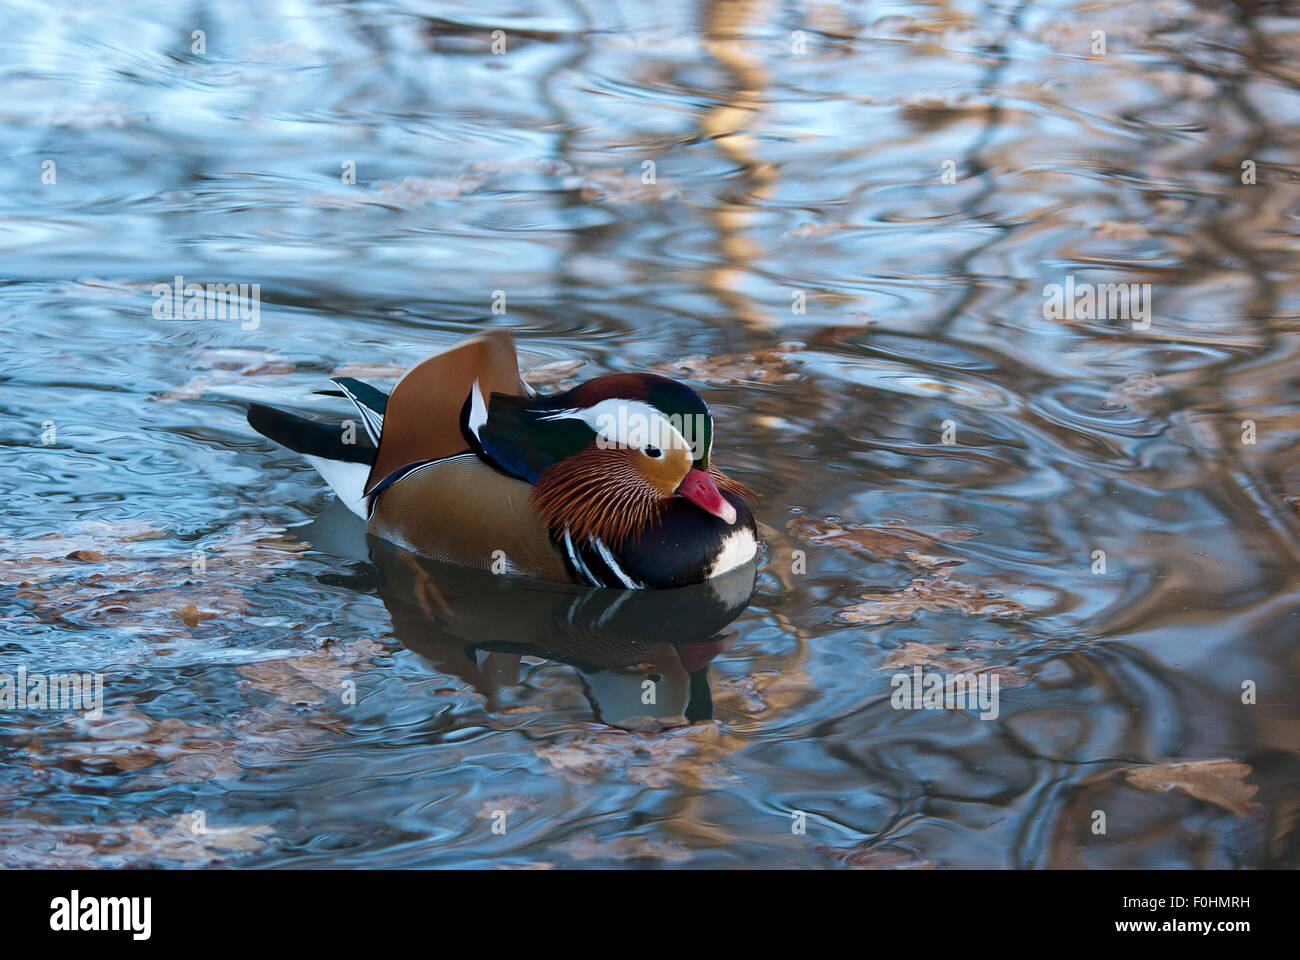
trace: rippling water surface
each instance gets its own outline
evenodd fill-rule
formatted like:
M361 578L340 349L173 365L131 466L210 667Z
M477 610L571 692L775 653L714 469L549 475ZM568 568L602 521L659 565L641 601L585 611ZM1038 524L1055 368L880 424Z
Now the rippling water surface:
M1295 867L1300 861L1300 710L1297 705L1298 155L1300 19L1293 4L1260 2L608 3L274 2L180 5L137 2L109 7L12 2L0 12L0 226L2 671L102 673L104 717L26 709L0 711L0 857L6 865L467 866ZM313 392L338 370L387 384L407 365L487 325L514 329L530 379L547 389L617 370L660 370L701 389L718 419L717 460L762 494L763 563L715 592L614 609L618 599L416 566L362 539L303 460L253 434L242 414L247 401L321 412L337 408ZM892 676L916 668L999 678L999 714L892 709ZM154 284L186 281L261 284L257 321L156 316ZM1045 314L1045 286L1149 283L1149 323Z

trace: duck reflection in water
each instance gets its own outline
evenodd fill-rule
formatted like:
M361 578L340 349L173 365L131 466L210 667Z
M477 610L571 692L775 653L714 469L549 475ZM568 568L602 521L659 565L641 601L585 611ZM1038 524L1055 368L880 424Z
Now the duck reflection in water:
M596 720L618 726L636 726L650 720L661 726L713 718L708 664L726 647L719 633L743 611L755 591L756 565L751 562L719 578L679 589L654 591L596 588L496 576L423 558L371 537L372 559L380 568L380 594L390 614L397 639L444 673L455 675L474 686L495 707L502 689L519 683L521 659L529 655L567 664L577 670Z
M346 511L328 510L304 531L316 548L369 559L366 569L390 615L396 638L440 672L467 682L486 698L489 709L499 709L502 693L519 683L523 658L544 658L576 669L595 720L624 728L663 727L710 719L714 716L708 665L726 647L722 631L746 609L756 588L757 560L753 560L713 580L669 590L616 590L495 575L421 557L372 535L361 544L358 527Z

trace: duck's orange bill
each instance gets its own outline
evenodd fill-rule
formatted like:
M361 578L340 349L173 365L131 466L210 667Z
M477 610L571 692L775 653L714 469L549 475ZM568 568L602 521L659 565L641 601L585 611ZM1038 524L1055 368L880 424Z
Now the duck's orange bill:
M685 478L678 487L676 492L709 513L721 519L728 524L734 524L736 520L736 512L734 506L723 497L708 472L700 469L691 469Z

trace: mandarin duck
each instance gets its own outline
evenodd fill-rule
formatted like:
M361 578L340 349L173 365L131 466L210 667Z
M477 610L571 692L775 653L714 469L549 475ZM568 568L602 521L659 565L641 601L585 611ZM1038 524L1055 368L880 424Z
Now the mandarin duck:
M598 377L558 394L540 396L521 379L512 336L492 330L418 363L400 379L390 394L350 377L332 380L356 408L366 435L252 403L247 418L256 431L307 457L349 508L366 522L367 532L423 557L492 572L617 589L668 589L711 580L751 561L758 550L750 489L720 472L711 462L713 423L706 403L694 390L671 379L648 373L619 373Z

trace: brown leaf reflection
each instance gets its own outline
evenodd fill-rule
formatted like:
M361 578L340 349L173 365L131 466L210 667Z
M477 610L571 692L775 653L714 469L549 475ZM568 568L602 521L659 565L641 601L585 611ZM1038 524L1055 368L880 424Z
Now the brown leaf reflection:
M320 652L259 661L238 667L238 671L254 688L273 695L283 702L299 705L319 706L332 701L337 702L343 685L361 664L386 652L384 646L362 638L340 647L332 647Z
M948 95L923 94L913 95L902 107L901 114L904 119L918 128L927 131L938 130L962 120L978 117L993 110L992 104L968 98L959 98Z
M712 721L651 734L622 731L603 731L537 747L536 754L548 762L554 770L576 780L585 781L611 776L653 788L665 788L677 783L699 786L720 786L733 778L720 760L741 747L744 741L723 733L720 723Z
M1130 785L1146 790L1181 793L1218 806L1244 818L1255 806L1253 798L1260 788L1244 781L1252 772L1252 767L1248 764L1227 759L1212 760L1168 763L1128 768L1124 770L1125 778Z
M77 531L22 538L0 535L0 569L6 582L27 586L62 575L82 577L91 572L84 566L89 563L101 564L113 561L134 562L155 552L155 548L136 548L134 543L167 537L167 533L149 524L139 522L115 524L101 523L83 523Z
M786 344L773 349L757 351L746 354L723 354L711 356L693 356L663 364L659 369L669 376L686 377L710 383L749 383L786 381L800 379L796 369L798 345Z
M161 818L122 823L67 825L26 822L19 820L0 823L0 860L6 868L71 869L96 868L100 869L151 868L172 866L207 867L219 864L239 855L263 850L274 831L266 824L223 826L207 824L196 830L193 818L185 816L175 820Z
M363 363L349 362L336 367L331 373L330 377L349 377L368 381L389 379L394 380L400 379L409 369L409 365L389 363Z
M62 729L49 730L50 743L32 740L27 747L34 767L57 768L90 774L132 774L119 789L139 790L177 783L189 783L238 777L246 767L271 764L321 740L335 724L328 716L308 716L284 706L253 709L213 723L196 724L174 717L156 720L128 705L106 711L101 718L81 717L67 722Z
M640 836L623 836L612 840L604 841L589 835L583 835L556 845L552 849L578 861L627 861L647 859L669 862L685 862L692 858L690 851L671 843L667 843Z
M945 573L941 571L925 578L918 578L901 590L886 594L863 594L861 601L841 610L839 616L843 621L856 624L877 625L892 621L909 619L920 610L933 612L949 609L973 616L996 617L1018 617L1028 610L1023 604L1003 598L979 587L949 579Z
M887 521L880 525L846 524L833 520L798 515L787 522L787 529L791 536L811 544L831 546L856 554L876 558L904 557L913 564L931 572L895 592L863 594L859 601L839 611L837 619L850 624L875 625L910 619L920 611L956 610L967 615L989 617L1017 617L1028 612L1024 605L983 588L951 579L948 570L965 562L960 558L941 555L938 551L944 544L964 541L974 536L974 532L956 528L927 533L916 530L899 521Z
M540 362L524 371L523 376L524 381L536 389L559 392L577 384L579 380L577 373L585 364L585 360L577 359L563 360L563 359Z
M284 528L258 518L246 518L198 542L183 546L162 542L170 534L143 523L86 524L77 532L22 539L3 538L0 572L20 586L16 596L26 604L27 613L40 619L72 624L120 626L148 635L171 636L211 619L243 613L249 605L241 590L289 564L307 545L287 535Z
M587 363L586 359L577 358L544 360L523 369L523 379L534 388L559 391L576 384L575 374ZM414 364L388 363L360 363L350 362L337 366L331 373L331 377L350 377L367 381L382 380L399 380Z
M1152 763L1105 768L1082 778L1070 792L1055 819L1045 866L1056 868L1101 867L1148 862L1150 848L1174 846L1183 851L1180 862L1202 870L1231 863L1217 847L1221 837L1235 844L1261 836L1269 823L1270 806L1256 801L1261 785L1245 782L1251 777L1266 785L1268 779L1249 763L1238 759L1219 758L1204 760L1160 760ZM1287 829L1282 817L1274 820L1271 827ZM1173 800L1160 794L1187 798Z
M241 349L215 349L204 352L195 363L196 368L208 371L204 374L197 374L185 383L157 397L157 402L164 403L201 398L215 388L230 384L253 382L258 383L294 372L296 367L273 350Z
M956 656L947 648L940 645L913 642L890 651L879 666L880 670L899 670L915 666L929 666L950 674L998 674L1000 688L1005 689L1025 686L1032 677L1029 673L1017 666L996 666L983 659ZM962 649L968 650L981 649L980 645L968 643Z
M954 528L927 533L912 528L900 521L890 520L878 525L845 524L829 519L821 519L809 516L797 516L788 521L787 530L791 536L812 544L830 546L878 558L885 558L906 555L922 566L962 562L956 558L942 558L931 556L936 547L967 540L976 535L973 531Z
M714 701L717 706L740 713L755 715L785 711L816 695L818 688L812 679L796 665L786 672L761 671L742 677L724 679L718 682L714 694Z
M881 847L858 847L847 849L839 849L824 845L818 845L814 848L819 852L826 854L835 862L851 869L900 870L929 870L938 869L935 863L922 859L907 851Z

